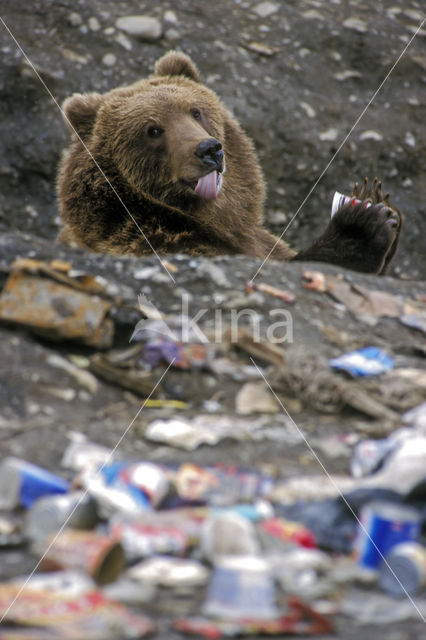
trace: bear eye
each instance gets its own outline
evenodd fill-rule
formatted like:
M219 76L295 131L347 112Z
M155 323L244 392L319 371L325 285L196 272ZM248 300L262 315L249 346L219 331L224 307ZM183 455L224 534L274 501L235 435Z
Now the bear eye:
M147 133L150 138L158 138L162 135L164 131L161 127L154 125L153 125L148 128Z
M191 114L193 118L197 120L201 120L201 113L199 109L195 108L194 108L192 109L191 110Z

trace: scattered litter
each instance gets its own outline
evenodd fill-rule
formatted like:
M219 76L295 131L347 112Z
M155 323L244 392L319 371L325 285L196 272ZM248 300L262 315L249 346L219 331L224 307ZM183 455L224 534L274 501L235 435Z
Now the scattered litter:
M68 483L60 477L42 468L28 462L12 457L6 457L0 463L0 509L10 510L18 506L22 506L26 508L30 507L40 496L67 492L69 487Z
M393 368L394 364L392 358L384 351L376 347L371 346L344 354L329 361L330 365L334 368L343 370L355 376L364 376L377 375L385 372Z
M385 557L394 546L403 542L410 542L417 541L420 533L420 515L418 511L411 507L404 505L387 502L373 502L364 506L360 512L360 524L357 538L355 542L355 547L360 565L368 570L377 571Z
M101 533L89 531L65 530L51 536L43 542L34 543L34 550L41 556L41 566L46 570L69 569L80 570L89 574L99 584L105 584L115 580L124 567L124 552L120 544L113 538Z
M26 635L21 637L29 638L33 632L42 634L36 637L45 639L70 638L83 638L87 640L110 640L140 638L154 631L156 625L148 618L140 614L136 614L103 596L99 590L94 590L79 596L72 595L66 596L38 589L14 585L2 584L0 588L0 616L5 616L2 624L14 625L9 630L9 637L5 626L0 633L0 637L15 638L20 626L24 627ZM10 607L11 602L15 603Z
M270 427L264 417L252 420L245 420L224 415L220 416L199 414L193 420L181 419L155 420L148 425L144 434L147 439L164 443L171 446L188 450L193 450L202 444L214 445L226 438L238 440L255 440L267 438L288 443L295 443L303 439L302 434L295 429L290 420L286 420L286 416L279 416L277 429Z
M208 569L202 564L195 560L165 556L158 556L134 565L127 571L127 575L135 580L159 586L175 588L203 586L207 583L210 573Z
M114 325L112 319L107 317L112 306L111 302L104 299L105 294L104 287L92 276L77 273L74 278L69 264L56 262L47 264L31 260L20 260L13 263L11 273L0 296L0 320L28 328L48 339L55 340L69 339L100 348L109 348L113 342Z
M240 415L249 415L255 413L273 414L278 412L280 408L276 400L266 384L262 381L260 382L249 382L242 386L236 396L235 401L236 413Z
M252 293L254 291L259 291L280 299L287 303L291 303L295 302L296 297L292 292L286 291L270 285L266 283L256 283L252 281L247 283L245 288L248 293Z

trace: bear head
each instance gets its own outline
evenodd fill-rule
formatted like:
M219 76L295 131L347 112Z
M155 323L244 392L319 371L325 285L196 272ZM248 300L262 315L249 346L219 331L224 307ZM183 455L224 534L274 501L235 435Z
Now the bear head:
M63 109L67 120L88 151L100 165L107 175L116 175L137 194L146 195L163 203L186 208L200 200L215 200L220 195L226 163L225 130L226 111L215 94L200 83L200 76L194 63L184 53L170 52L156 62L155 74L128 87L115 89L105 94L75 94L64 102Z

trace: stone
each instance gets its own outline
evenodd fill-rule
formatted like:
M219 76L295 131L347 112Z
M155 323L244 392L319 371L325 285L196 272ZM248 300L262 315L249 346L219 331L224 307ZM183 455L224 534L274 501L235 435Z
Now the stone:
M264 18L271 16L279 10L279 5L272 2L266 1L254 6L253 10L259 17Z
M355 17L351 17L347 19L343 22L343 26L348 29L350 29L356 31L360 33L365 33L368 31L368 27L367 23L360 19Z
M164 20L165 22L174 23L174 24L178 22L178 19L176 13L172 10L166 10L164 14Z
M122 16L116 20L115 24L117 28L132 36L139 38L146 41L155 41L161 38L163 30L161 22L156 18L139 15Z
M376 131L372 130L367 130L363 132L359 135L359 140L363 141L367 140L382 141L383 139L383 135Z
M116 42L126 50L129 51L132 49L132 42L124 33L120 32L114 37L115 42Z
M99 21L96 17L93 16L89 18L88 22L88 26L91 31L96 32L100 30L101 29L101 25Z
M115 65L117 60L116 55L112 53L108 53L103 56L102 61L103 64L111 67Z
M75 12L72 12L68 17L68 22L69 22L71 26L76 27L81 26L83 22L81 15Z
M339 130L335 128L330 128L326 130L319 133L319 139L322 141L329 141L333 142L337 139L339 134Z

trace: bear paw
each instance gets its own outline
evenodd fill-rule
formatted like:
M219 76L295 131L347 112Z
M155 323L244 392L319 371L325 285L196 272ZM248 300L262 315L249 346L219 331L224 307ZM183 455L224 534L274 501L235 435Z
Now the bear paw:
M368 273L385 274L396 252L402 224L402 217L400 212L390 203L389 194L383 196L381 183L376 178L369 189L367 177L361 189L356 183L352 193L350 202L340 208L332 218L322 236L308 248L301 251L292 259L326 262L362 272Z
M381 182L376 177L370 187L368 178L365 178L361 188L355 183L351 196L355 199L336 213L334 221L339 233L350 237L349 243L352 247L352 252L360 250L360 257L365 263L364 271L370 271L382 274L386 273L395 254L397 248L402 225L402 216L400 212L390 201L389 193L383 194Z

